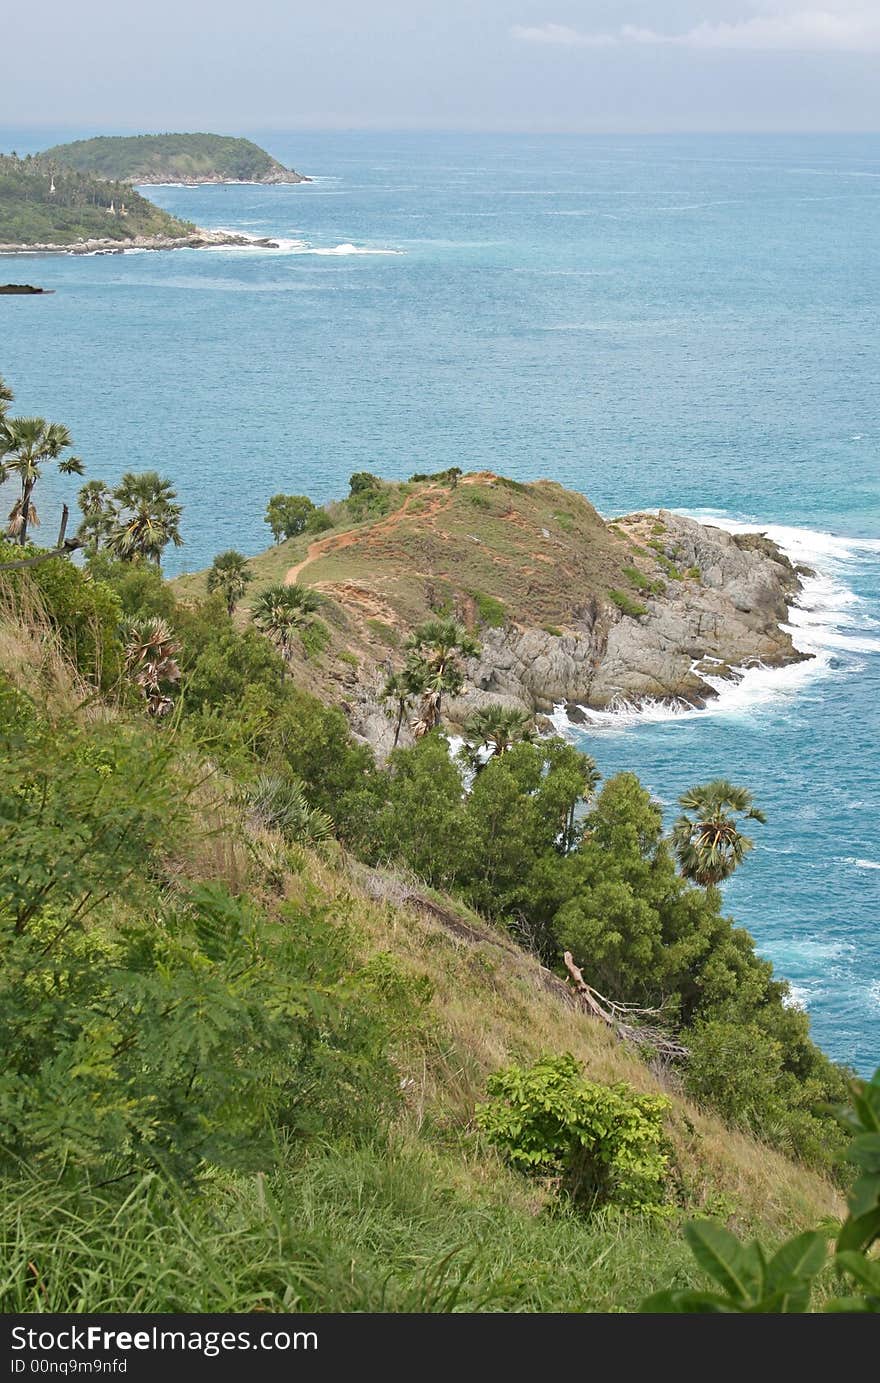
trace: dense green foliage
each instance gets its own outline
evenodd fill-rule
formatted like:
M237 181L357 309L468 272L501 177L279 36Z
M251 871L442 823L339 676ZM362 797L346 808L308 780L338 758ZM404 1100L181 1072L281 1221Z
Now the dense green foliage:
M95 175L100 178L131 182L160 177L166 179L214 178L245 181L262 179L282 169L281 165L251 140L206 133L170 133L166 134L129 136L104 136L53 146L40 157L62 166Z
M613 1078L589 1081L561 1043L533 1066L520 1059L520 1036L484 1067L455 1118L430 1091L439 1069L453 1086L470 1061L432 997L439 974L364 945L355 898L417 876L419 890L442 889L459 925L475 911L504 954L525 963L506 932L561 974L566 950L603 995L645 1011L688 1053L665 1078L732 1124L825 1171L844 1140L827 1106L846 1097L847 1077L810 1042L808 1020L724 909L717 885L748 853L739 826L760 816L744 790L719 782L685 795L675 832L666 834L660 807L630 773L601 782L595 763L560 738L533 739L526 718L491 704L468 722L466 754L454 758L441 728L446 699L461 690L476 642L467 627L447 615L417 625L384 692L397 726L412 712L418 740L379 766L338 709L307 693L290 674L294 649L325 631L315 612L326 598L298 585L270 585L236 610L247 565L239 553L220 554L208 597L179 602L155 562L180 517L169 483L153 472L81 496L89 539L83 567L60 555L10 569L4 559L41 557L33 546L0 545L0 1185L0 1283L13 1309L583 1310L633 1308L660 1280L695 1289L700 1272L655 1212L693 1203L671 1152L673 1104ZM854 1157L861 1169L837 1264L858 1278L858 1256L880 1229L877 1101L867 1086L857 1097ZM761 1283L800 1302L806 1268L789 1253L763 1262ZM352 477L353 496L381 494L367 474ZM657 1055L636 1014L631 1042ZM610 1276L589 1273L599 1254Z
M54 557L23 571L18 570L0 571L0 592L9 606L24 620L36 612L43 614L59 637L62 649L74 663L84 678L104 690L113 688L121 675L124 657L121 635L121 621L126 611L116 591L101 579L90 579L64 557ZM0 564L37 555L40 550L30 544L24 548L0 540Z
M662 1098L641 1095L624 1085L608 1086L585 1080L573 1056L545 1057L526 1070L515 1065L496 1072L488 1083L489 1100L477 1110L477 1124L513 1166L536 1177L551 1178L572 1201L588 1208L607 1202L643 1210L659 1209L665 1198L664 1182L668 1167L662 1123L669 1102Z
M79 240L98 238L124 242L139 236L184 236L192 232L193 226L174 217L157 207L124 182L108 182L90 173L61 167L46 155L19 158L0 154L0 244L27 246L36 244L73 245Z
M654 1313L755 1314L807 1312L818 1278L827 1264L828 1229L810 1230L783 1244L771 1258L758 1240L744 1245L724 1227L708 1221L695 1221L685 1226L685 1236L696 1261L717 1288L713 1291L669 1290L656 1294L643 1304L643 1311ZM825 1301L824 1311L836 1313L880 1313L880 1263L870 1250L880 1238L880 1068L871 1081L854 1081L851 1093L852 1106L838 1110L838 1116L851 1137L845 1156L860 1171L849 1197L849 1213L838 1234L833 1258L838 1292Z
M265 520L271 529L275 543L297 536L303 532L319 533L333 527L333 523L326 511L316 506L310 498L304 495L287 495L279 493L273 496L268 503Z

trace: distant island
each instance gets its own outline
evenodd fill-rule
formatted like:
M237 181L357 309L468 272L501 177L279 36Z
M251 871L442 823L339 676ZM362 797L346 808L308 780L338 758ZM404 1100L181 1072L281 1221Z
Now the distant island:
M151 135L100 137L53 146L40 157L47 162L92 175L98 179L140 184L180 183L190 185L226 183L294 184L311 181L302 174L286 167L250 140L207 133L172 133Z
M161 249L191 247L265 245L274 247L275 242L222 231L204 230L165 211L141 195L128 181L108 180L106 176L65 166L63 161L47 153L33 156L0 155L0 253L33 252L114 253L129 248Z

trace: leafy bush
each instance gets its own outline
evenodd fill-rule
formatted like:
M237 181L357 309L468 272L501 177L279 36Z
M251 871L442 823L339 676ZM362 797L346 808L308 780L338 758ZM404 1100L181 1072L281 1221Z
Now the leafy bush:
M275 541L296 536L307 530L316 521L315 516L319 512L310 498L304 495L287 495L280 493L271 497L267 506L265 521L270 527Z
M402 638L396 629L384 621L377 618L371 618L366 621L367 627L375 637L390 648L399 648Z
M502 602L496 598L478 591L472 591L471 594L476 604L480 619L483 625L493 628L502 628L506 622L507 618L506 608Z
M306 531L310 533L319 533L324 532L334 527L333 521L327 511L323 508L316 507L309 516L306 523Z
M474 507L484 511L489 511L492 507L492 502L489 496L480 487L474 486L469 486L462 489L462 494L467 503Z
M570 1199L587 1208L607 1202L640 1210L657 1209L663 1202L668 1159L662 1119L670 1103L665 1097L642 1096L623 1082L610 1087L587 1081L573 1056L546 1056L527 1069L515 1065L494 1073L486 1084L490 1100L477 1109L477 1124L513 1166L531 1175L552 1179Z
M647 608L639 602L635 601L625 592L615 589L609 589L608 594L613 603L621 610L624 615L636 618L640 617L648 613Z
M666 589L664 581L657 579L651 580L635 566L624 566L623 571L632 586L638 590L655 594L662 594Z
M696 1261L720 1291L666 1290L651 1297L642 1305L643 1312L729 1314L803 1313L809 1310L812 1293L827 1261L828 1230L807 1231L784 1244L771 1259L758 1241L745 1245L721 1225L697 1220L685 1226L685 1236ZM833 1262L838 1277L848 1294L825 1301L824 1311L836 1313L880 1313L880 1262L868 1254L880 1237L880 1068L871 1081L855 1081L851 1087L852 1108L837 1111L839 1119L852 1136L845 1157L860 1170L849 1196L849 1212L838 1234Z
M318 657L328 646L331 640L330 631L322 621L315 619L300 632L300 640L306 659L312 659Z
M177 603L173 591L153 563L141 561L124 561L113 558L108 552L103 550L89 555L85 568L95 582L101 582L113 591L120 603L124 620L137 620L156 617L176 624Z
M30 568L0 572L0 594L8 591L14 608L26 611L32 606L41 607L59 635L62 647L77 667L82 677L106 690L115 685L121 674L124 662L124 652L120 634L122 611L119 599L105 582L93 579L65 558L59 557L44 561ZM35 554L40 550L29 545L24 550L0 540L0 563Z
M692 1097L717 1111L728 1122L814 1164L821 1164L835 1148L836 1140L828 1120L814 1113L828 1098L831 1069L823 1073L821 1060L792 1069L791 1059L796 1044L784 1033L774 1036L759 1009L751 1021L714 1016L703 1020L690 1029L687 1040L690 1054L684 1072L685 1089Z

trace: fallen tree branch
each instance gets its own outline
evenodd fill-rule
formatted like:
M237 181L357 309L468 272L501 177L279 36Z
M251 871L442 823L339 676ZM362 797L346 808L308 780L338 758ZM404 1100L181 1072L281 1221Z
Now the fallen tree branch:
M650 1046L663 1064L687 1059L689 1050L659 1022L663 1016L662 1008L644 1008L607 999L585 981L581 970L575 963L571 952L565 951L563 958L574 988L587 1012L606 1024L620 1040L631 1042L638 1046Z

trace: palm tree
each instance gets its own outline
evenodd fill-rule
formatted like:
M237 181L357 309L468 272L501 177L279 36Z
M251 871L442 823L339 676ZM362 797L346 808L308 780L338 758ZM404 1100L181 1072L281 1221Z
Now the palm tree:
M13 401L14 395L10 387L5 382L2 376L0 376L0 421L5 417L9 404Z
M77 502L83 517L78 530L79 535L96 553L102 539L107 539L112 531L117 514L113 504L111 491L105 482L96 479L86 483L78 493Z
M296 634L302 634L311 624L319 601L312 591L297 584L277 584L264 589L257 597L251 610L254 623L275 645L286 665L292 656ZM285 673L282 665L282 679Z
M172 709L173 701L168 689L180 681L180 669L176 659L182 648L165 619L154 617L131 622L126 632L125 643L126 668L131 681L138 687L145 699L149 714L156 717L164 716Z
M207 588L209 593L219 590L225 599L229 616L233 615L237 604L243 596L248 585L254 577L248 566L246 557L234 550L228 550L215 556L207 578Z
M720 778L705 785L692 787L678 799L684 811L673 826L672 842L683 876L704 887L715 886L732 875L744 858L754 847L754 841L740 831L740 820L752 820L763 823L767 817L754 805L751 792Z
M483 707L472 714L464 728L465 741L464 754L468 764L478 773L493 758L503 756L519 743L530 741L533 734L533 722L528 712L496 703ZM488 748L487 756L483 753Z
M417 739L429 734L439 723L441 717L442 699L444 695L458 695L464 684L464 659L475 656L480 652L478 643L464 626L452 618L431 619L417 628L406 646L409 652L407 672L421 687L421 702L418 716L413 728Z
M127 472L113 491L113 498L118 506L118 513L106 544L115 555L125 560L141 558L154 561L158 569L162 554L169 542L176 546L183 544L178 526L183 508L175 502L177 497L171 482L153 470L138 474Z
M0 422L0 483L11 474L18 477L20 490L9 516L8 534L16 539L21 546L26 545L29 525L37 526L40 522L31 496L40 477L42 465L51 460L57 461L61 474L83 474L83 461L73 456L61 459L61 453L71 447L71 438L67 428L62 424L50 423L42 418L9 418L4 416Z
M303 783L299 779L266 774L261 774L245 796L252 822L268 829L278 830L289 842L315 848L326 842L334 834L334 823L329 815L309 805Z
M389 674L380 693L380 699L385 702L391 717L396 716L396 721L393 748L397 747L404 720L416 697L422 693L424 689L414 667L408 665L403 670Z

